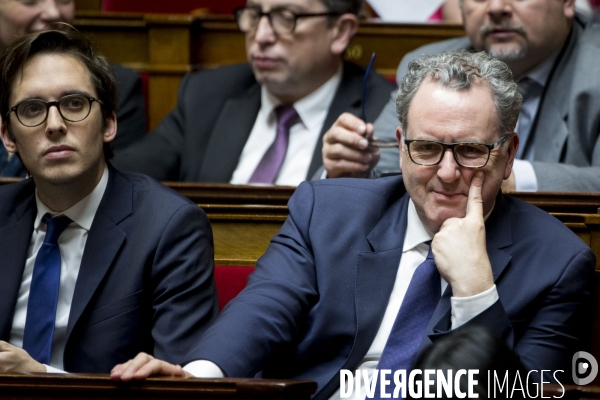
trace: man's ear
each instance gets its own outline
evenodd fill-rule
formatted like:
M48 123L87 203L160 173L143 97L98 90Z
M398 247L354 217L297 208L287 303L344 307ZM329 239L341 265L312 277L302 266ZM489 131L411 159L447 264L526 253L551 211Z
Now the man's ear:
M115 113L113 111L112 115L105 120L105 130L103 133L103 138L105 143L111 142L115 138L117 131L117 118Z
M404 143L402 139L402 127L400 126L399 125L396 129L396 136L399 146L399 151L400 161L399 159L400 166L400 170L402 170L402 163L403 149Z
M12 135L8 126L8 123L2 123L0 126L0 136L5 147L8 153L13 153L13 154L18 152L17 144Z
M359 22L357 16L353 14L347 13L341 15L336 21L333 27L333 39L330 48L332 54L337 55L342 55L348 46L352 38L357 32Z
M511 139L507 139L511 141L506 145L508 146L507 151L508 158L504 173L504 178L505 180L509 178L511 174L513 166L514 161L519 147L519 141L520 143L519 137L517 133L513 133Z
M566 18L570 19L574 18L575 12L575 6L576 0L563 0L563 10Z

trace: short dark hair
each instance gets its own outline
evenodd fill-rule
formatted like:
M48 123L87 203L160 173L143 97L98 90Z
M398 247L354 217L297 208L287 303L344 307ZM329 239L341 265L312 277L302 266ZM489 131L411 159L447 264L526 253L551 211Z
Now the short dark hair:
M364 0L321 0L326 7L328 11L333 12L345 13L349 13L357 15L361 12L363 5Z
M106 120L116 111L117 97L117 85L114 71L104 56L94 51L90 41L74 28L63 30L52 30L36 32L22 37L13 42L0 57L0 110L3 120L12 136L10 121L8 117L9 107L9 100L12 93L13 83L21 74L26 63L34 56L40 54L60 54L74 56L83 63L87 68L98 98L101 102L101 110L103 118L102 130L106 130ZM111 158L113 154L111 143L104 143L104 155L107 160Z

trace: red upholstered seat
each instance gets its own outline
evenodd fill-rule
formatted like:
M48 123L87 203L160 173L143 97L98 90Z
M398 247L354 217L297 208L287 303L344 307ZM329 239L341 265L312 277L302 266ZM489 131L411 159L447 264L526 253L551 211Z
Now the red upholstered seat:
M219 306L219 310L222 310L228 302L236 296L246 285L248 276L254 271L254 267L222 266L215 266L215 280L218 296Z
M231 14L235 8L246 5L246 0L178 0L174 1L154 0L141 1L137 0L103 0L102 5L102 11L123 12L158 13L188 13L193 10L203 8L208 9L211 14Z

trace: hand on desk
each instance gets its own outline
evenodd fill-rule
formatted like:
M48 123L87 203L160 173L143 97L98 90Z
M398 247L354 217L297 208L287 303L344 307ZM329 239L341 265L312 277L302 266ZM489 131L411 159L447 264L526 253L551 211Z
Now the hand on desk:
M3 341L0 341L0 372L4 373L9 372L17 372L21 373L30 372L46 372L46 367L32 358L26 351L20 348Z
M374 129L373 124L369 123L365 124L361 119L349 113L343 113L326 133L323 138L323 147L322 151L323 159L323 163L329 178L346 177L367 177L378 162L380 157L379 149L369 146L369 140L373 137Z
M483 172L477 171L472 178L468 196L466 214L464 218L448 218L442 225L432 242L432 249L438 271L444 279L452 288L454 297L469 297L483 292L491 288L494 284L492 271L486 248L486 236L483 211L482 194L482 188L484 176Z
M120 364L114 367L111 372L111 379L118 381L122 381L141 380L153 375L158 375L185 378L193 377L192 375L183 370L181 366L177 365L173 365L161 360L155 358L145 353L141 352L134 359L130 360L123 364Z

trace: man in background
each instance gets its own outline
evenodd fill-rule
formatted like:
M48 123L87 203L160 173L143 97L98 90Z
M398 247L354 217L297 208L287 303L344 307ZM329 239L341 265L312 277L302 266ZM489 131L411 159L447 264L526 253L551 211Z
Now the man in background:
M575 0L533 0L525 1L503 0L462 0L460 4L467 37L449 40L425 46L405 56L398 69L397 81L401 82L412 59L423 54L435 54L443 51L461 49L485 51L508 64L524 96L523 109L518 121L517 131L521 139L521 145L510 179L503 185L503 189L525 191L600 191L600 85L600 76L595 69L600 58L600 27L588 24L575 13ZM360 137L374 129L375 136L392 141L397 122L395 117L394 92L392 98L373 127L356 118L345 116L336 123L325 137L324 163L330 177L347 176L367 176L372 169L364 160L370 150ZM381 160L375 169L376 174L397 171L398 151L391 149L381 151Z
M75 15L75 0L0 0L0 54L11 43L18 38L30 33L47 29L50 24L55 30L58 26L57 22L65 22L72 25ZM139 73L116 64L112 64L117 76L118 94L117 116L119 123L119 133L111 144L117 152L139 139L146 133L146 119L145 104L142 92L142 85ZM4 147L0 144L0 177L10 177L25 176L25 171L18 157L9 155Z
M358 17L363 0L250 0L245 8L237 10L236 17L240 30L245 33L248 64L230 66L187 75L181 83L177 106L156 129L126 151L116 155L115 164L123 169L145 173L159 180L211 182L227 182L235 184L258 183L296 185L307 178L320 177L322 136L338 115L345 111L357 115L361 113L364 70L341 59L358 26ZM368 83L367 119L373 121L379 114L393 85L376 74L372 74Z
M19 155L32 178L0 187L0 256L2 272L0 283L0 372L38 372L62 370L73 372L108 373L116 362L123 362L142 350L178 363L218 312L213 277L213 255L212 234L207 217L197 205L148 177L137 174L122 174L109 165L110 143L117 133L116 102L116 80L112 69L105 59L94 52L90 42L75 31L64 32L50 30L27 35L12 43L0 59L0 112L2 116L1 139L8 152Z

